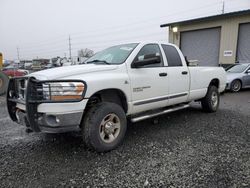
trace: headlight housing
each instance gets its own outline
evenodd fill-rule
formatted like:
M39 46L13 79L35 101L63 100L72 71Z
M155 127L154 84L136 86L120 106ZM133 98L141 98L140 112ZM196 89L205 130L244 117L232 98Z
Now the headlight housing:
M42 83L42 87L43 99L47 101L56 102L74 102L81 101L84 97L84 96L86 89L86 85L84 82L80 81L49 81Z

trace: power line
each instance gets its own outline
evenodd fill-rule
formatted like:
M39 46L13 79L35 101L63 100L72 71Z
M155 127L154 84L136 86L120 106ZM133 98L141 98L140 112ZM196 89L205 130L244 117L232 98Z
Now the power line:
M145 35L142 35L138 36L129 37L125 38L121 37L111 40L103 40L102 39L101 44L99 40L98 45L92 46L90 47L93 48L100 48L108 46L106 45L100 45L102 44L113 43L111 42L116 41L120 39L122 40L136 38L145 37ZM65 50L60 50L58 49L52 50L44 49L46 50L42 52L30 53L31 54L38 54L44 53L47 51L49 52L45 54L55 54L56 52L65 53ZM86 45L87 45L88 49L90 46L88 45L93 44L97 42L79 42L77 43L73 43L75 46ZM69 53L71 58L72 54L72 51L75 51L79 49L72 49L72 40L71 35L69 38L69 49L68 49L70 53ZM210 12L212 11L200 14L201 15L204 16L204 14L212 13ZM85 37L75 37L72 39L78 38L87 38ZM213 13L216 11L218 14L218 10L214 10ZM148 36L153 35L153 33L149 34L148 35ZM52 45L55 45L57 43L52 43ZM199 15L195 15L195 17L199 16ZM100 36L104 36L102 33ZM59 42L64 42L65 44L65 41L61 41ZM225 13L225 9L224 7L224 11ZM114 33L110 33L113 34L114 36ZM191 16L194 17L194 15ZM35 50L33 49L32 49L33 51ZM142 24L144 24L143 22ZM71 47L71 51L70 49Z
M65 48L58 49L58 48L50 50L51 49L45 49L35 50L28 52L30 51L25 51L24 54L39 54L44 53L42 54L49 53L47 54L55 53L59 52L66 51L66 50L70 52L70 45L71 47L71 55L73 50L79 50L78 48L82 48L79 46L83 46L83 45L89 48L95 47L96 48L100 48L104 46L108 46L103 44L109 44L113 42L116 43L121 42L125 40L131 40L135 38L136 39L141 39L141 38L149 36L149 37L158 34L157 32L153 32L155 33L151 33L144 35L136 35L128 37L120 37L110 40L111 39L107 40L99 41L98 43L94 42L82 42L72 43L72 38L70 36L70 42L68 45L68 50L65 46ZM76 47L76 49L74 49L72 48L72 44ZM98 44L96 45L92 46L94 45L92 44ZM161 36L163 36L162 34Z
M22 53L22 56L26 56L30 54L38 54L45 53L50 54L59 52L63 52L61 51L66 52L67 51L68 53L69 49L67 47L63 49L59 49L47 50L48 49L38 51L30 52Z
M40 45L53 42L59 42L68 37L65 37L65 33L64 35L60 34L62 35L57 35L56 37L52 37L44 39L44 40L33 42L23 43L22 46L36 46L38 44Z
M176 12L169 14L166 15L162 17L156 17L150 20L139 20L135 22L128 24L124 25L119 25L111 27L101 28L102 31L106 30L104 29L112 30L111 33L112 34L114 30L122 30L120 29L128 26L135 25L137 25L134 27L138 27L138 24L143 24L155 21L157 19L165 19L170 17L168 16L175 15L179 14L178 15L183 13L192 11L198 9L206 8L209 7L216 6L221 3L221 2L219 3L212 3L198 7L190 9L184 11ZM59 40L53 40L56 38L50 39L48 39L44 41L38 42L32 44L32 43L27 43L21 46L33 46L48 44L56 42L60 42L63 40L60 38L64 38L66 37L62 35L61 37L56 37L61 39ZM87 32L87 34L91 33L91 36L96 36L92 33L97 31L97 29L92 29L94 30L90 30L83 32L71 33L71 36L81 35L88 36L90 35L86 35ZM100 27L98 27L98 29L99 31Z
M98 41L97 45L92 45L97 43L95 42L80 42L74 43L73 42L74 46L79 47L79 49L72 49L72 39L70 36L70 41L69 46L71 45L71 54L70 56L72 56L72 51L76 51L80 49L80 46L85 46L92 49L94 48L97 49L102 49L117 43L123 43L125 40L129 42L129 40L132 41L133 39L140 40L146 37L149 37L160 34L157 32L153 32L155 33L151 33L144 35L140 35L140 34L128 37L115 37L117 38L110 40L112 39L106 40ZM62 49L60 49L56 48L51 50L47 48L46 49L38 50L34 50L33 48L32 52L30 52L26 51L27 57L29 53L31 56L32 54L36 55L43 54L43 55L56 54L61 53L59 54L65 53L66 49L66 47ZM160 39L163 40L163 38ZM68 48L68 49L69 50L70 48Z
M219 2L215 3L216 2L208 4L199 7L188 9L187 9L183 11L179 11L168 14L160 17L156 17L152 18L149 20L148 19L138 20L132 23L126 24L118 25L111 27L102 28L98 27L98 31L100 28L102 31L106 29L111 29L113 31L115 29L123 28L128 26L142 24L150 22L161 19L167 19L171 16L183 14L184 13L193 11L199 9L215 6L217 6L223 2ZM94 30L89 30L85 32L81 32L71 33L71 35L82 35L87 32L87 33L92 32L90 33L97 31L97 29L92 29Z
M190 9L184 10L186 11L181 11L165 15L165 16L160 17L156 17L149 20L142 20L134 22L129 24L117 26L110 27L109 29L112 29L110 33L109 31L108 33L112 35L114 31L114 30L119 31L124 30L124 26L126 30L128 27L126 26L136 25L132 28L141 28L142 27L138 25L141 24L146 26L143 27L148 27L148 23L151 23L156 21L157 19L157 22L162 22L158 20L161 19L168 19L177 15L183 15L183 13L190 12L199 9L210 7L217 6L221 4L221 2L217 3L209 4L207 5ZM77 35L84 35L84 37L95 36L97 35L93 34L94 31L98 31L101 29L99 27L98 30L96 29L91 31L90 29L87 33L87 34L90 33L90 35L86 35L85 32L72 33L71 36L76 36L73 38L78 38ZM102 34L105 33L103 34L107 33L107 32L103 32L103 28L102 30ZM130 29L131 29L131 27L128 28ZM79 38L81 38L80 36Z
M156 17L149 20L138 20L132 23L119 25L111 27L108 27L104 28L98 27L98 29L88 30L83 32L71 33L71 37L69 43L70 43L70 47L72 44L72 38L74 39L73 40L78 39L84 39L88 38L92 41L91 36L96 38L98 37L102 37L110 35L117 35L119 30L120 31L128 30L126 33L134 32L134 28L143 28L148 27L151 25L156 25L156 23L152 24L148 24L156 21L159 22L159 19L166 19L166 17L168 21L172 16L179 15L183 16L183 12L184 13L199 9L199 10L204 8L217 6L220 7L219 4L223 3L221 12L224 13L229 11L225 11L225 0L223 2L206 4L199 7L194 8L169 14L165 15L162 17ZM59 50L57 47L56 50L48 50L48 48L42 48L48 46L51 48L53 46L61 46L61 44L63 44L67 45L67 41L65 36L62 35L52 39L48 39L40 42L40 43L27 43L23 45L25 47L26 44L26 48L20 48L22 49L22 53L23 55L23 51L27 53L29 52L27 51L32 51L31 53L35 51L39 51L35 53L39 53L47 51L49 52L47 53L54 53L57 51L64 51L65 54L65 50ZM118 40L121 38L121 40L124 40L124 37L119 37L118 39L106 40L103 41L103 39L101 44ZM84 45L97 43L96 42L88 42L84 41L86 42L79 42L75 44L77 45L75 46L84 44ZM237 2L232 0L227 0L226 2L230 1L230 4L235 3ZM139 36L131 37L129 38L137 38L141 36L143 35ZM209 12L205 13L200 14L203 16ZM101 28L102 33L96 33L100 31ZM218 14L220 12L218 8L217 12ZM100 45L99 41L98 43L98 47ZM71 53L70 56L72 55L72 51ZM195 15L196 17L199 15ZM119 33L123 33L125 32L121 32ZM72 46L71 48L71 52L72 50ZM106 32L102 32L105 31L106 29ZM194 17L194 15L191 16ZM130 26L132 27L127 27Z
M98 40L98 43L104 44L103 43L115 41L120 40L132 39L140 37L140 38L144 37L151 36L158 34L159 36L159 32L151 32L153 33L141 34L143 35L139 34L134 35L130 36L126 36L126 37L121 36L110 39ZM83 44L87 45L92 44L97 42L88 42L84 41L86 42L79 42L73 43L74 45L75 46Z
M59 44L60 44L60 47L63 42L65 44L65 40L64 41L56 41L61 43L54 43L52 41L50 42L51 44L47 44L47 45L44 44L39 46L39 45L37 45L40 48L41 46L50 46L51 47L53 45L53 46L59 46ZM120 34L120 33L114 33L113 31L112 33L109 32L109 33L101 33L99 34L99 37L107 36L107 35L114 35L115 34L116 35L116 34ZM89 36L89 37L87 37L87 38L90 38L91 35L87 35L80 37L78 36L78 37L74 37L74 39L86 38L86 36ZM34 48L30 48L28 49L26 48L26 49L24 48L23 51L29 51L32 50L33 52ZM131 30L131 27L129 32L126 32L126 34L130 32L134 32L134 30ZM92 35L92 36L95 36L96 39L98 36L97 35ZM196 16L204 15L204 13L201 14L200 15L195 15ZM149 27L149 25L146 25L146 27ZM206 13L211 13L211 11L210 12L206 12ZM214 14L214 11L213 11ZM156 24L153 24L156 25ZM194 15L193 16L194 17ZM91 39L91 40L93 40ZM86 42L85 42L86 43ZM93 43L93 42L92 42ZM37 49L37 48L36 49Z

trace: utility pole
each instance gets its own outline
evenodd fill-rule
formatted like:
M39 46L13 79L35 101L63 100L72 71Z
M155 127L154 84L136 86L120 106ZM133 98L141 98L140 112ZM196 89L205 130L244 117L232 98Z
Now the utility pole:
M19 62L20 60L19 48L17 46L17 55Z
M71 39L69 34L69 55L71 60L72 60L71 51Z
M225 10L225 1L223 0L222 10L222 14L224 14Z
M16 67L15 62L14 65L14 78L16 76L15 73L16 75L16 70L18 66L19 68L20 60L19 48L17 46L17 54L18 62Z

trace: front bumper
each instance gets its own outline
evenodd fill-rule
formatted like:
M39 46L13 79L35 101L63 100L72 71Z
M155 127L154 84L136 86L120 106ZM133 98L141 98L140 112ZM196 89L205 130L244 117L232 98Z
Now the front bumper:
M33 93L32 88L33 81L28 78L16 78L10 80L9 86L7 94L7 106L9 114L12 120L19 124L24 125L35 132L58 133L63 132L76 131L80 130L80 126L83 114L83 110L87 103L87 98L77 102L48 103L34 100L30 94ZM23 99L18 98L13 94L16 89L16 79L26 79L27 85Z
M27 118L27 112L22 110L18 108L16 109L16 113L15 115L17 119L16 123L17 123L35 131L33 128L35 126L40 130L35 132L54 133L58 133L74 131L79 131L80 129L80 125L82 118L83 112L72 113L64 114L54 114L38 113L37 125L31 125L30 124Z

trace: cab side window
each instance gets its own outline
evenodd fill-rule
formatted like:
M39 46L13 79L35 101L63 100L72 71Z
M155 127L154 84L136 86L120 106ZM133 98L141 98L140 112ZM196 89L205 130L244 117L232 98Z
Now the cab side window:
M169 45L165 45L163 44L161 45L163 49L166 56L168 62L168 66L171 67L182 66L182 62L178 52L175 47Z
M164 63L163 62L163 61L160 49L158 45L159 44L148 44L144 46L137 55L135 59L133 60L135 61L139 61L144 60L148 58L152 58L152 56L160 56L161 62L156 64L146 65L145 65L141 68L146 67L144 68L149 67L162 67Z

